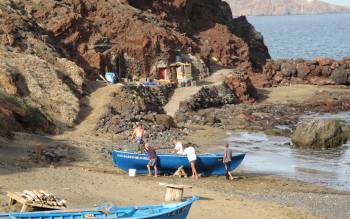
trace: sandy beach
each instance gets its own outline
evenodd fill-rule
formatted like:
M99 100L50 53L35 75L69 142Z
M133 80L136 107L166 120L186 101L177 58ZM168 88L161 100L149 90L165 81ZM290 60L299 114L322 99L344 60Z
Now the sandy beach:
M99 136L71 135L74 131L63 136L49 137L17 133L14 140L1 139L0 170L0 212L19 210L19 206L8 208L6 191L22 191L26 189L41 189L49 191L67 200L69 208L77 208L92 207L106 202L121 205L139 205L163 203L165 188L159 185L159 182L183 184L193 186L193 189L185 189L185 197L196 195L200 196L200 200L194 204L188 218L231 218L235 217L244 218L349 218L350 193L337 191L332 189L269 175L263 175L256 173L236 171L234 181L228 181L223 177L207 177L196 180L164 176L156 178L143 176L130 177L113 166L109 156L102 149L113 142ZM51 165L44 162L36 163L27 159L29 152L34 151L34 145L39 143L47 147L56 145L65 146L69 152L65 160L56 165ZM225 134L222 130L202 127L188 136L188 140L196 140L198 144L203 140L210 144L219 144ZM221 133L210 137L208 133Z

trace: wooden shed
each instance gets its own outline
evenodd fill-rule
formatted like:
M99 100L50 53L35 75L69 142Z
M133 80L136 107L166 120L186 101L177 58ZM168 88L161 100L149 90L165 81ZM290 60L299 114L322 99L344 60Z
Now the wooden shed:
M181 83L183 79L191 80L193 79L191 65L192 64L188 63L177 62L172 64L168 67L172 75L171 79L177 81L175 82Z

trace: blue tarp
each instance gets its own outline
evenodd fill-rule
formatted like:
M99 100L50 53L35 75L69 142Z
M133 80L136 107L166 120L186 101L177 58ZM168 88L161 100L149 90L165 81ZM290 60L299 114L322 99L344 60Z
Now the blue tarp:
M116 81L116 76L114 72L107 72L106 74L105 72L105 77L108 82L111 83L115 83Z

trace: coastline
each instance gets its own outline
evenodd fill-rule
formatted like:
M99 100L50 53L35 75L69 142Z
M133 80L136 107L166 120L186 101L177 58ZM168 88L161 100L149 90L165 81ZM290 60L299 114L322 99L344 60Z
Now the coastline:
M63 144L59 137L51 138L27 134L17 133L15 139L9 143L7 147L0 149L11 155L11 146L16 145L16 150L21 151L22 155L17 158L9 156L0 156L0 212L19 210L6 207L7 199L5 195L5 191L21 191L25 189L42 189L47 190L67 200L69 208L81 208L90 207L107 202L115 203L119 205L138 205L163 203L164 190L157 184L160 182L192 185L193 189L185 190L185 197L199 195L202 199L194 204L188 218L232 218L232 215L242 218L345 218L349 215L348 208L350 193L273 175L263 174L239 170L235 174L235 180L226 182L225 177L205 177L197 180L169 177L150 178L145 176L129 177L117 168L113 167L109 157L101 150L102 145L113 144L109 139L99 145L95 142L102 142L100 136L90 137L88 142L86 137L66 139L62 141L80 150L74 151L75 157L79 153L79 158L74 161L61 163L54 166L43 163L34 163L23 158L28 150L34 149L33 142L45 142L49 144ZM222 129L206 127L202 127L190 134L187 139L196 140L192 143L206 142L208 144L220 144L227 133ZM207 136L207 132L219 134Z

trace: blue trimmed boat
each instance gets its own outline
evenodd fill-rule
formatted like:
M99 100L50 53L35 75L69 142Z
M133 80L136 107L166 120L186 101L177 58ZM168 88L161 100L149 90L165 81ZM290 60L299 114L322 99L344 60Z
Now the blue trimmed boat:
M149 206L136 206L138 207L130 206L125 207L113 206L107 208L103 206L93 209L69 210L50 211L28 212L14 213L0 214L0 219L117 219L121 218L126 219L146 219L150 218L155 219L185 219L187 216L193 202L199 199L196 195L186 201L178 203L163 204L159 205Z
M130 169L136 169L136 174L147 174L147 168L148 158L146 154L139 154L131 152L118 150L113 150L112 155L112 159L115 165L119 168L126 172ZM197 157L196 168L197 166L197 172L206 175L224 175L226 172L225 167L223 163L223 154L198 154ZM186 171L190 172L191 169L190 164L186 156L173 154L157 154L157 164L159 173L174 173L181 165ZM238 167L244 159L245 155L244 153L232 155L232 161L229 170L232 171Z

